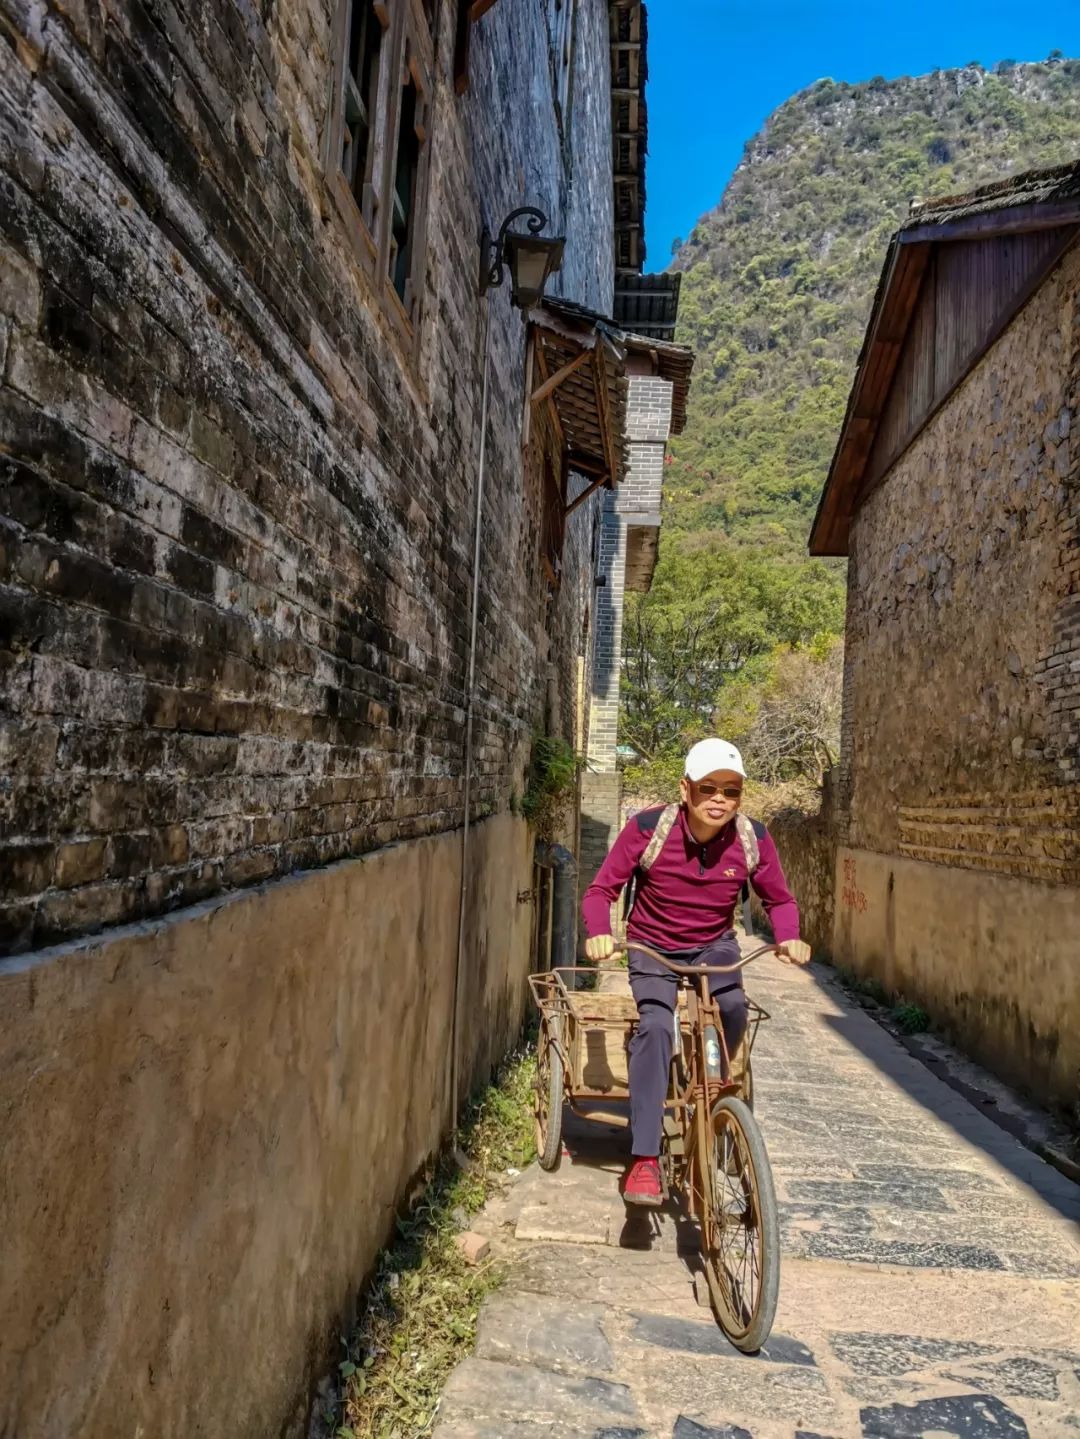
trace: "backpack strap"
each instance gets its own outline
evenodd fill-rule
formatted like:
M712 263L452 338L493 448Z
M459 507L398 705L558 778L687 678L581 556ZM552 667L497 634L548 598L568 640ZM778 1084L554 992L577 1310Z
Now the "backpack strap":
M650 840L643 855L620 897L613 902L610 911L611 932L619 944L625 944L626 925L634 904L641 874L649 869L660 852L678 816L680 806L673 805L641 811L635 818L640 833L650 834Z
M752 876L760 862L760 849L758 841L759 832L764 833L764 826L760 826L740 811L736 816L736 831L742 847L747 870L748 877Z
M652 867L663 848L672 829L677 821L680 809L680 805L669 805L663 809L658 818L650 840L638 864L639 870L646 872Z

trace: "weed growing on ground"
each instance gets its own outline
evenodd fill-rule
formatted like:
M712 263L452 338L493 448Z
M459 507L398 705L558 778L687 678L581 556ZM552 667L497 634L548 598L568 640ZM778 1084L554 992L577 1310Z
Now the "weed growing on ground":
M912 1035L928 1031L931 1027L931 1019L927 1011L917 1004L898 998L890 1004L890 997L884 986L874 978L862 978L847 966L836 966L833 971L841 985L852 994L868 998L878 1005L888 1008L888 1017L891 1023L904 1034Z
M471 1269L453 1242L465 1219L478 1211L512 1168L521 1169L536 1157L530 1091L536 1067L532 1050L518 1052L507 1061L494 1082L467 1110L453 1144L444 1151L417 1203L398 1221L396 1240L379 1257L356 1329L343 1343L346 1353L339 1367L343 1382L343 1414L334 1433L341 1439L419 1439L431 1432L439 1396L451 1369L473 1345L479 1304L500 1278L492 1261ZM455 1148L467 1161L465 1168L455 1157Z
M930 1018L927 1012L919 1005L908 1002L900 1002L894 1006L890 1012L890 1017L893 1023L904 1033L911 1035L927 1031L930 1027Z

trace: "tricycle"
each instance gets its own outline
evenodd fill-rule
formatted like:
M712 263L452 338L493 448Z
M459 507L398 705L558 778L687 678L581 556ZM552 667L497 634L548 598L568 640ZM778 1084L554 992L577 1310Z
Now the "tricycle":
M711 976L733 974L775 947L767 944L743 956L737 965L718 967L677 964L647 946L631 941L627 949L652 956L679 977L670 1083L663 1121L660 1173L665 1202L674 1195L700 1227L702 1264L714 1313L729 1342L745 1353L757 1353L771 1332L778 1298L780 1251L776 1198L766 1146L753 1112L753 1086L750 1055L759 1024L769 1015L749 1000L747 1031L736 1053L729 1056L717 1005L708 990ZM628 1046L637 1026L638 1010L630 993L604 990L605 968L563 967L529 977L540 1014L534 1108L539 1162L544 1169L555 1169L562 1153L563 1102L583 1119L621 1128L629 1125L627 1110L604 1108L604 1104L629 1099Z

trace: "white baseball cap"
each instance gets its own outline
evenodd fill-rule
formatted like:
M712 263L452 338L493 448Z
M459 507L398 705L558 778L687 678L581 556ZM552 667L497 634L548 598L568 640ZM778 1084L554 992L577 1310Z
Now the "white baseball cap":
M695 782L716 771L731 771L745 778L746 774L741 753L732 744L719 738L710 738L699 742L690 749L685 762L685 775L691 780Z

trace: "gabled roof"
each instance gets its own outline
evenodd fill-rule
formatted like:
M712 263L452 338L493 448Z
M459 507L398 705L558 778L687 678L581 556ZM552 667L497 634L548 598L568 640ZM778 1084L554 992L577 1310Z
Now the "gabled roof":
M1028 284L1017 283L981 344L950 377L950 387L925 411L924 424L1016 314L1080 229L1080 162L1047 170L1028 172L966 194L913 204L908 220L890 240L836 450L811 532L809 548L813 555L846 555L851 520L858 507L873 447L931 261L940 247L1057 231L1040 248Z
M554 298L544 298L539 309L553 315L582 322L601 329L623 354L628 351L652 357L658 375L673 385L671 433L680 434L685 426L691 373L695 356L691 347L628 330L610 318L571 301Z
M617 486L624 479L627 465L626 416L627 383L624 350L618 343L619 332L608 319L571 302L543 299L528 314L534 342L530 404L547 403L570 468L594 478L595 485Z
M622 272L616 273L613 312L616 322L629 332L650 336L666 341L674 340L681 283L681 271L669 271L661 273L645 274Z

